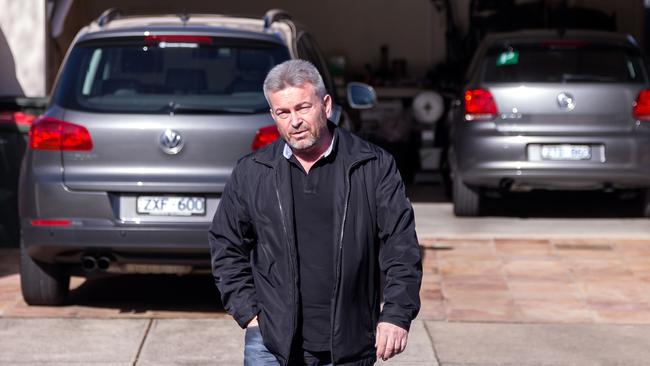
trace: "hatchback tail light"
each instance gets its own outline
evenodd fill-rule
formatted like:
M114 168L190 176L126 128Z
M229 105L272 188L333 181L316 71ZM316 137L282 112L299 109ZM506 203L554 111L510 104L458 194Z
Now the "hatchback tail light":
M637 119L643 121L650 121L650 90L646 89L640 91L636 100L633 106L633 116Z
M34 122L29 132L29 148L36 150L73 151L87 151L92 150L93 146L92 140L88 131L85 127L53 118L49 117L41 117Z
M271 125L260 128L257 132L252 143L252 150L255 151L263 147L272 143L279 138L279 132L276 125Z
M474 89L465 91L465 119L468 121L482 121L495 119L497 115L497 108L492 95L488 90L482 89Z

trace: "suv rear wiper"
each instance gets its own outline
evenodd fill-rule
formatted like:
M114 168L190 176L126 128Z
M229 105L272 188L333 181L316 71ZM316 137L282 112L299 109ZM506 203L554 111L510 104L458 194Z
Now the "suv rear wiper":
M171 102L163 109L169 113L196 114L251 114L259 112L259 110L248 108L222 107L181 104L173 102Z

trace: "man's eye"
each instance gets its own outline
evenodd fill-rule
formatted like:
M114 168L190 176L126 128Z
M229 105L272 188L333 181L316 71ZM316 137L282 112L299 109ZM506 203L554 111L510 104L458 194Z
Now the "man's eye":
M311 109L312 106L310 105L306 105L308 106L303 106L299 108L298 107L298 112L302 114L304 114L308 113Z
M289 113L285 112L277 112L276 114L278 118L282 119L286 119L289 115Z

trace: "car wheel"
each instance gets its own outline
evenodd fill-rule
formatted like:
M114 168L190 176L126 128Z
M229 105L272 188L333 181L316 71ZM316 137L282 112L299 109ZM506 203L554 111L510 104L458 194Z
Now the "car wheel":
M454 214L457 216L477 216L480 214L481 202L481 194L478 188L473 188L469 187L463 183L459 176L455 176L452 183L453 195Z
M30 305L62 305L69 291L70 275L59 265L44 263L36 261L30 257L25 248L21 244L20 255L21 290L25 302Z

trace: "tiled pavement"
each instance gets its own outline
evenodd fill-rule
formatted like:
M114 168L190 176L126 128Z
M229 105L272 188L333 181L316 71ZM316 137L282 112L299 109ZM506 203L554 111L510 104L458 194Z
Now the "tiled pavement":
M571 240L567 239L547 240L506 239L484 240L434 240L422 240L425 251L425 273L422 291L423 306L420 318L454 321L579 323L617 323L650 324L650 240Z
M532 323L613 323L650 324L650 240L556 239L544 240L510 239L472 240L432 238L421 240L424 253L424 277L421 295L423 303L419 318L423 320ZM60 307L27 307L20 297L18 266L18 251L14 249L0 249L0 317L127 318L219 318L226 317L218 302L209 276L186 278L171 276L126 276L85 282L82 278L72 278L72 305Z

